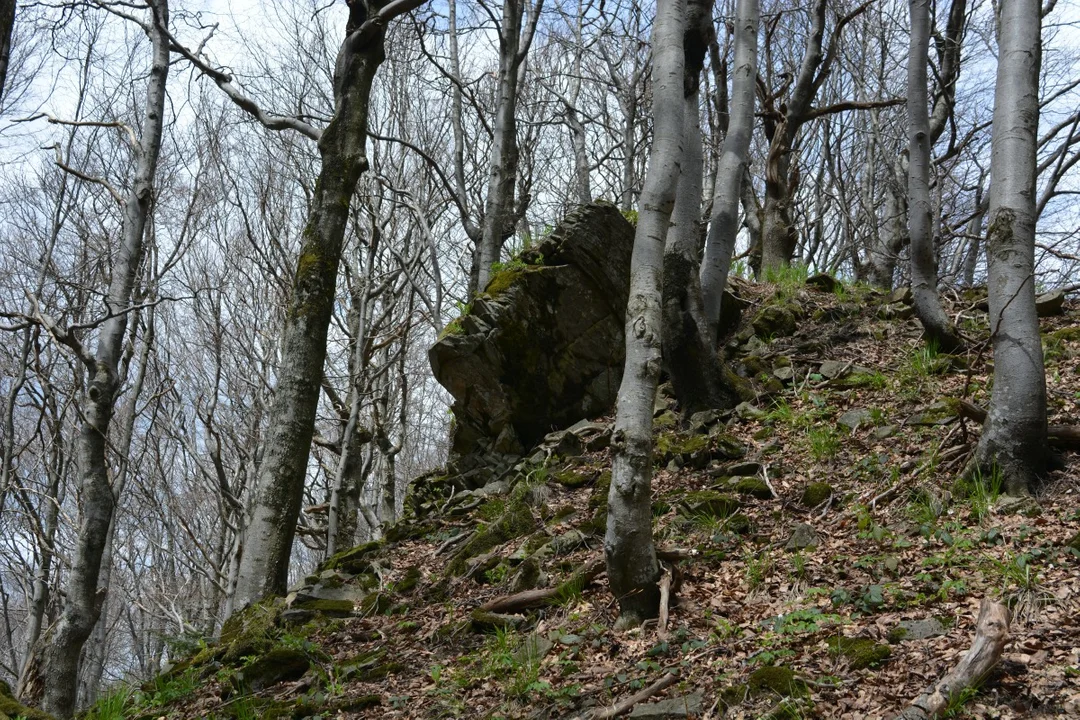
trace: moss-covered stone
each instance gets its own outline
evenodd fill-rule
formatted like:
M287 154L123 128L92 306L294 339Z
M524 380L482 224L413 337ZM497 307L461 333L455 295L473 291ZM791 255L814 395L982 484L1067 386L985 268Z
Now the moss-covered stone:
M750 696L757 697L767 694L774 694L783 697L804 697L809 695L809 690L805 682L797 678L791 669L781 666L766 666L757 669L749 677L747 686Z
M353 601L344 599L340 600L328 599L312 599L294 602L290 609L295 610L304 610L318 613L331 617L349 617L354 613L355 607Z
M1071 538L1066 544L1066 546L1080 553L1080 532L1079 532Z
M285 602L280 598L274 598L253 605L232 615L223 625L220 637L220 644L224 649L222 656L227 663L234 662L243 657L263 654L273 647L277 633L277 628Z
M368 594L356 606L357 611L366 617L377 615L387 614L393 605L393 598L387 593L377 591Z
M800 502L804 507L813 508L819 506L833 495L834 489L828 482L813 482L806 486L801 497Z
M382 705L382 700L381 696L374 694L367 694L343 701L335 706L336 710L347 712L358 712L370 708Z
M373 555L385 545L384 541L379 540L360 545L341 551L325 561L321 566L322 569L332 569L356 575L369 571L371 566L370 560Z
M798 309L789 304L783 303L765 305L753 319L751 323L756 336L763 339L791 336L797 330Z
M279 682L300 679L310 667L310 660L305 653L294 649L277 647L260 656L252 663L243 667L233 678L235 688L247 692L258 692Z
M681 498L680 503L689 515L696 516L705 516L717 519L727 519L741 508L741 503L736 497L711 490L688 492Z
M379 680L391 674L395 674L402 671L404 667L401 663L392 661L385 661L386 650L383 646L373 650L360 653L338 663L338 675L343 681L368 682Z
M489 632L497 630L506 630L515 628L521 623L521 617L506 615L485 611L478 608L472 611L470 615L471 627L475 632Z
M831 654L835 656L842 656L847 660L851 669L858 670L878 666L888 659L891 654L891 648L886 644L879 644L868 638L851 638L840 636L831 638L827 642Z
M753 477L742 477L735 479L734 488L739 495L747 495L764 500L772 499L772 492L769 487L762 479Z
M653 424L654 429L658 430L665 429L673 429L677 427L679 423L678 415L673 410L666 410L654 419Z
M606 509L612 478L612 474L611 470L604 470L597 479L588 501L588 507L596 509L603 508L606 514Z
M553 478L558 484L571 489L575 489L586 485L593 481L596 476L594 472L584 472L568 468L555 473Z
M656 443L657 455L665 461L676 455L690 455L704 450L709 446L708 438L703 435L685 435L675 432L665 432L658 437Z

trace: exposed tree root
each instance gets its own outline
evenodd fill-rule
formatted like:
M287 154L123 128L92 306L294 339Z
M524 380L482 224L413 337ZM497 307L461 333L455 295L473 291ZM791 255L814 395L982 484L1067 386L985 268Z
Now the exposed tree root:
M1049 444L1061 449L1080 450L1080 426L1060 425L1049 425L1047 429ZM981 424L985 422L987 411L971 402L960 400L959 405L959 412L960 416Z

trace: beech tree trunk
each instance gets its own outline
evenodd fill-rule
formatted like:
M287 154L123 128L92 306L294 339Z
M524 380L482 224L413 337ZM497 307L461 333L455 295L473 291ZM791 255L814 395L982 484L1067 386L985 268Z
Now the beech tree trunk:
M987 419L974 461L982 471L999 470L1009 495L1027 495L1045 468L1047 455L1047 407L1045 375L1035 299L1034 250L1036 220L1036 177L1039 110L1038 96L1041 59L1041 10L1038 0L1012 0L999 6L999 56L993 118L989 223L987 242L989 317L994 359L994 382Z
M716 174L715 192L705 250L701 278L704 307L710 341L716 345L723 293L726 286L739 227L738 212L753 130L755 98L755 80L757 72L757 40L759 16L757 0L738 0L735 22L735 55L728 129Z
M934 242L930 188L931 135L928 102L927 72L930 35L930 15L929 0L911 0L909 4L911 24L907 90L909 149L908 178L908 232L910 240L910 267L914 309L923 326L926 339L947 353L960 347L961 341L944 310L938 290L937 255Z
M318 142L322 163L304 232L281 342L280 363L264 454L258 471L255 500L247 528L233 605L238 610L271 594L282 594L286 590L290 555L301 506L326 352L326 338L336 296L336 280L352 198L360 175L367 169L366 142L370 89L376 70L384 58L385 23L364 22L350 19L346 38L339 51L334 81L335 113Z
M129 194L122 201L122 239L114 260L106 302L108 317L101 326L93 356L84 358L87 374L86 395L83 400L78 452L82 513L65 594L64 608L57 623L43 636L40 669L33 657L24 673L24 690L29 697L43 693L43 709L60 719L70 718L75 712L81 652L99 617L105 594L99 587L99 577L115 506L114 488L110 482L107 449L116 396L121 388L120 364L128 322L128 313L136 278L143 256L145 230L153 203L155 177L163 130L165 98L170 55L166 29L170 18L167 1L148 2L152 18L143 26L152 41L152 59L140 136L132 151L135 157L135 173Z
M711 0L687 0L687 29L684 35L684 129L682 169L670 228L667 235L663 265L663 358L684 416L705 409L734 407L738 397L724 381L723 369L708 330L699 278L699 261L704 237L701 222L703 151L699 107L699 86L706 50L714 37Z
M683 84L684 80L683 36L686 0L659 0L653 32L653 92L654 136L641 201L632 259L629 299L626 316L626 354L623 378L618 395L615 427L612 438L613 474L610 490L605 547L609 585L620 606L620 626L627 627L658 614L660 573L652 536L651 493L653 403L661 367L661 289L665 243L679 180L684 126Z
M8 71L11 51L11 44L17 4L17 0L0 0L0 104L4 99L6 95Z

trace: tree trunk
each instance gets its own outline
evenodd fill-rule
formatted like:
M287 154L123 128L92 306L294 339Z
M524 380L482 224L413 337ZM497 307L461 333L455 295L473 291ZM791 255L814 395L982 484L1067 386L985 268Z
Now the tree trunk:
M165 29L169 20L167 1L149 3L152 20L145 26L152 40L153 54L140 139L137 146L135 175L130 194L124 199L122 241L114 262L106 303L110 317L102 324L92 362L87 363L88 380L78 447L78 458L82 503L82 515L66 590L64 609L56 625L43 637L42 678L45 710L59 719L71 718L75 708L81 650L97 622L105 595L98 587L101 563L114 513L115 502L107 458L108 436L116 396L122 386L119 368L135 279L142 259L145 230L152 207L155 177L163 129L165 97L170 55Z
M360 175L368 168L365 150L370 89L376 70L384 57L383 44L385 24L368 22L359 27L352 21L338 55L334 81L335 113L318 142L322 163L305 229L281 341L280 364L263 458L257 475L256 496L247 531L233 605L238 610L271 594L281 594L286 590L290 555L302 499L326 352L326 338L336 296L336 280L352 198Z
M519 156L516 133L516 118L518 87L518 67L523 59L519 51L520 45L524 0L504 0L501 26L499 30L499 69L488 184L479 257L477 290L482 292L490 280L494 263L499 262L503 244L513 231L514 219L513 203Z
M15 21L17 0L0 0L0 104L6 98L7 78L10 61L12 36Z
M749 149L753 130L757 58L758 6L757 0L739 0L735 24L735 56L728 130L717 170L715 192L703 263L701 280L707 326L710 340L716 345L723 293L726 286L739 227L738 210L744 176L748 165Z
M653 90L654 138L641 200L632 260L629 300L626 315L626 354L623 377L618 396L615 428L612 439L613 475L610 489L605 547L609 585L620 606L620 625L626 628L658 613L659 591L656 584L660 576L652 535L651 492L653 403L661 366L661 289L664 247L679 180L684 130L683 74L683 31L686 0L659 0L653 32Z
M909 200L908 231L910 241L910 267L914 309L923 326L926 339L947 353L960 347L962 343L944 310L938 290L938 266L934 240L930 191L931 136L928 109L927 67L930 36L930 19L929 0L909 0L911 26L908 65L907 97L909 142L908 185Z
M1041 56L1041 14L1038 0L1014 0L1000 5L999 30L999 57L993 118L989 226L987 249L990 324L994 363L994 381L988 415L974 460L982 470L998 469L1009 495L1028 494L1045 468L1047 453L1047 406L1044 364L1035 304L1034 249L1036 219L1035 194L1039 109L1038 99Z
M714 33L712 26L711 0L689 0L687 4L687 30L684 36L684 126L682 170L670 228L667 235L663 264L663 357L682 411L686 415L705 409L734 407L738 396L726 385L714 342L710 339L699 279L699 258L702 250L701 203L702 194L703 154L699 107L699 88L705 53Z

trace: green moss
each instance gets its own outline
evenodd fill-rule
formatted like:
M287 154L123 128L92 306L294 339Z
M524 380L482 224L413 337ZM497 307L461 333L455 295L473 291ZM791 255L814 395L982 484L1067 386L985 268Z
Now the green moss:
M1080 324L1055 331L1048 334L1047 337L1059 342L1080 342Z
M404 670L404 666L398 662L388 662L384 661L386 650L383 646L374 650L363 652L338 663L338 676L343 680L353 682L368 682L380 680L391 674L395 674Z
M278 647L271 650L240 670L234 677L234 684L237 689L242 689L247 692L257 692L279 682L298 679L306 673L310 666L310 660L305 653L295 649Z
M851 669L858 670L877 666L884 662L892 654L889 646L885 644L879 644L868 638L851 638L840 636L827 640L831 655L842 656L847 659Z
M781 666L767 666L756 669L750 676L747 685L749 693L753 698L766 694L774 694L783 697L804 697L810 694L806 683L796 677L791 669Z
M384 540L371 541L340 552L325 561L319 568L324 569L333 569L352 574L359 574L370 570L370 562L368 556L373 554L385 545Z
M810 508L816 507L827 500L834 493L834 489L829 483L823 482L812 482L804 490L800 501L803 506Z
M596 509L602 509L606 512L607 503L612 479L612 474L611 470L604 470L598 478L588 501L588 507Z
M471 626L474 631L479 632L488 632L496 630L505 630L515 628L515 622L511 617L482 610L478 608L470 613Z
M753 525L748 515L737 513L728 517L724 524L724 529L730 532L742 535L752 533Z
M578 488L586 485L594 479L595 473L585 473L570 469L564 469L554 474L554 480L565 487L572 489Z
M413 590L422 578L422 573L419 567L415 566L410 566L405 572L401 580L394 584L393 591L397 593L407 593Z
M772 492L767 484L762 479L751 477L741 477L735 485L735 491L742 495L748 495L756 498L765 500L772 499Z
M754 318L751 323L757 336L763 339L769 339L787 336L793 334L797 328L798 309L794 306L786 303L768 304L760 310Z
M670 410L665 410L662 414L655 418L653 422L653 427L658 430L675 428L678 424L678 417L676 413Z
M390 610L393 604L393 600L387 593L379 592L373 592L365 596L357 605L357 609L363 616L367 617L377 615L387 614Z
M675 432L668 432L660 435L657 439L657 449L660 454L665 456L691 454L706 449L708 445L708 438L703 435L685 435Z
M305 610L321 613L330 616L346 617L352 615L355 609L353 601L348 600L311 599L313 600L302 601L294 603L292 609Z
M358 712L362 710L382 705L382 699L380 695L374 694L369 694L352 698L337 705L336 708L338 711L351 712Z
M272 648L278 633L278 624L284 605L282 598L274 598L253 605L232 615L223 626L220 638L220 645L224 647L223 659L228 663L237 661L243 657L262 654Z
M887 636L887 640L889 643L896 644L901 642L906 638L909 633L908 628L898 625L890 630Z
M0 679L0 719L5 718L15 719L16 718L25 718L25 720L53 720L52 716L45 713L28 707L23 705L16 700L9 685Z

